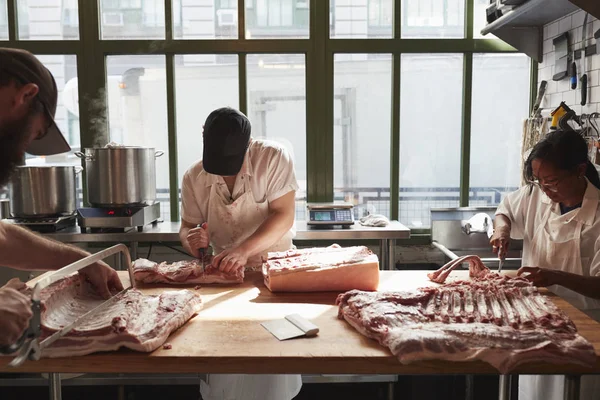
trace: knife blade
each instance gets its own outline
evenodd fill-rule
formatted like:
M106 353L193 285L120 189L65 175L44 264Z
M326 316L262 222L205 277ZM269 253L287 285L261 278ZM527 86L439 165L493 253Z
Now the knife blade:
M498 269L498 273L502 272L505 256L502 251L503 251L503 246L501 242L498 252L499 265Z
M199 248L198 251L200 255L202 267L202 272L205 273L205 257L206 249L204 248ZM204 229L205 223L203 224L199 224L198 223L197 228L201 228Z
M201 260L202 266L202 270L204 274L205 272L205 248L201 248L199 249L198 249L200 253Z

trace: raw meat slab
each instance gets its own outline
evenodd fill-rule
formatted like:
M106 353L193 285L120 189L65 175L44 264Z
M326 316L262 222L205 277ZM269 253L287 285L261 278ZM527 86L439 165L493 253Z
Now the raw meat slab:
M304 292L327 291L344 291L353 289L368 290L376 290L379 284L379 264L377 256L365 246L345 247L333 245L325 248L313 248L269 253L268 258L263 264L263 275L265 284L272 292Z
M395 292L368 292L353 290L338 296L339 318L344 319L362 334L377 341L389 349L403 363L424 360L470 361L481 360L490 364L504 374L527 362L572 363L587 366L595 365L596 355L592 344L577 333L577 329L571 320L525 279L513 279L490 272L484 278L467 281L461 281L442 286Z
M210 264L212 260L212 256L207 256L205 260L205 272L203 272L201 261L197 260L181 261L170 264L166 262L158 263L141 258L137 260L133 263L133 269L134 277L137 282L148 283L163 283L179 285L192 284L235 284L242 283L244 279L244 270L242 269L233 274L226 274Z
M134 289L130 289L109 307L74 329L43 351L42 357L59 357L80 356L97 352L113 351L123 347L142 352L150 352L160 347L167 339L171 333L183 325L201 309L202 305L200 297L190 290L178 290L166 291L158 295L145 295ZM42 309L42 340L97 306L103 302L86 283L82 283L78 276L75 275L57 282L41 291Z

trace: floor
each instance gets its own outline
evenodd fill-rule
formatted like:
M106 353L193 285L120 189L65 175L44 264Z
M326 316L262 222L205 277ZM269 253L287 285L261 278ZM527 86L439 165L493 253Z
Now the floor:
M63 387L63 400L106 400L110 399L121 400L162 400L167 399L200 400L199 390L198 386L126 386L119 397L119 389L115 387ZM466 381L464 376L426 377L400 377L395 386L395 399L402 400L432 399L441 400L465 400ZM328 400L340 398L347 400L388 400L387 393L387 384L379 383L360 383L358 384L304 384L300 394L293 400ZM28 387L14 388L0 387L0 399L5 400L48 399L48 389L44 387ZM498 383L497 376L477 376L474 382L473 389L473 399L491 399L498 398Z

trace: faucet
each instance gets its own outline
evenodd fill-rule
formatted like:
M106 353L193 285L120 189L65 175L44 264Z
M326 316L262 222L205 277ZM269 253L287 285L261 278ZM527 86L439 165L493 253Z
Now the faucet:
M461 221L461 228L464 233L468 235L475 233L483 233L487 234L490 238L493 232L493 227L492 220L490 216L484 213L476 214L468 220Z

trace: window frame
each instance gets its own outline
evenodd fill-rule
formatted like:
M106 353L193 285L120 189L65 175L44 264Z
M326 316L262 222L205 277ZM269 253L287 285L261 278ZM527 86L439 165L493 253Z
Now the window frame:
M56 40L52 41L18 40L15 6L17 2L8 0L7 5L9 36L7 41L0 41L0 46L22 48L38 54L76 55L77 59L80 107L80 138L82 148L108 143L109 139L106 123L107 111L92 106L89 93L103 93L106 87L106 62L99 62L109 55L160 54L166 56L167 109L170 177L171 217L173 221L179 221L179 186L177 170L177 152L175 83L174 68L176 55L189 54L239 54L239 109L246 114L247 103L246 55L252 53L304 53L306 60L306 112L307 202L332 201L334 196L333 141L334 55L338 53L392 53L392 116L389 146L391 156L390 169L390 213L392 219L398 219L399 204L400 103L401 53L460 53L464 55L460 185L460 206L469 206L469 184L473 58L474 53L493 53L516 52L514 48L497 39L473 39L474 0L465 0L465 37L461 39L402 39L402 13L401 0L394 0L394 14L393 37L386 39L338 39L330 37L330 0L309 0L309 39L246 39L245 13L256 5L247 6L244 0L238 0L238 39L227 40L219 39L201 40L173 39L173 0L165 0L165 40L101 40L99 0L78 0L79 14L79 40ZM537 83L537 63L531 60L530 103L534 101ZM430 232L426 229L412 231L415 236Z

